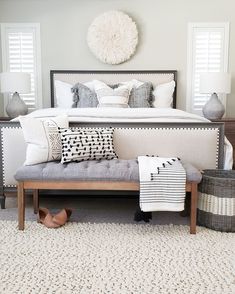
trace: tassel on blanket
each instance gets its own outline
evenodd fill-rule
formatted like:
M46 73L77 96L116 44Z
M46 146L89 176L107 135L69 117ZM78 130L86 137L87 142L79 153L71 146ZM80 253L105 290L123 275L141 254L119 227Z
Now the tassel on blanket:
M150 212L144 212L140 209L138 209L135 213L134 217L134 221L135 221L139 222L143 220L144 221L148 223L152 218L152 213Z

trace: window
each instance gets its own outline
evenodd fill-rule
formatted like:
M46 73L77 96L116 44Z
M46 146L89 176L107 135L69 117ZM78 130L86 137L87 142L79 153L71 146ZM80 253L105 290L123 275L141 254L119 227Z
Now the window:
M203 106L206 103L210 96L210 95L199 93L200 74L206 72L227 72L228 66L229 29L229 23L190 23L188 29L188 71L187 78L188 76L187 87L187 111L201 115ZM226 107L226 95L219 95L222 102Z
M42 107L42 95L41 72L41 63L40 32L40 25L32 23L2 23L1 26L2 57L2 71L19 72L23 72L30 73L31 77L31 93L25 94L21 94L21 98L25 101L30 111Z

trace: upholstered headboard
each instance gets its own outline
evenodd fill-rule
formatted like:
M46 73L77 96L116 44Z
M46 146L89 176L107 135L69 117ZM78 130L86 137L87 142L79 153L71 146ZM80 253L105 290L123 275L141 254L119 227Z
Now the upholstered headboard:
M169 82L173 80L176 82L177 76L177 70L137 70L130 71L132 70L124 71L95 71L73 70L50 70L51 94L51 107L55 107L57 105L54 87L54 81L57 80L74 84L78 82L84 83L95 79L100 80L108 84L115 84L119 82L127 81L132 79L136 79L142 81L147 81L152 82L153 86L160 84ZM173 96L173 108L176 108L176 87Z

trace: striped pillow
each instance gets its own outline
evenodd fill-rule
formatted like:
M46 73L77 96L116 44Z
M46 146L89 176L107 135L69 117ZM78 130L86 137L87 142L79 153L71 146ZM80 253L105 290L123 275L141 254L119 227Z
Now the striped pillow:
M101 108L111 108L109 107L116 108L129 108L129 105L127 104L119 104L109 103L105 104L107 103L101 103L103 104L98 104L98 106L96 107Z
M106 108L108 104L111 107L115 107L115 105L123 105L123 107L128 107L128 104L130 92L130 87L125 85L117 88L112 89L112 88L101 82L95 84L95 92L96 92L99 103L99 107L102 107L104 104Z

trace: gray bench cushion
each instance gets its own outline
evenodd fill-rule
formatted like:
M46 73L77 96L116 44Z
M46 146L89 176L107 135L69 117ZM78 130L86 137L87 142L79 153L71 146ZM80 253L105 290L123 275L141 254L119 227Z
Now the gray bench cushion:
M124 160L114 159L112 160L90 161L86 161L77 163L75 162L71 162L67 164L62 164L59 162L49 162L35 165L27 166L23 166L17 170L15 177L16 181L24 181L28 180L37 181L90 181L88 180L97 181L132 181L136 182L139 181L138 160ZM187 177L187 181L201 182L201 173L194 167L188 163L187 164L183 164L186 170Z

